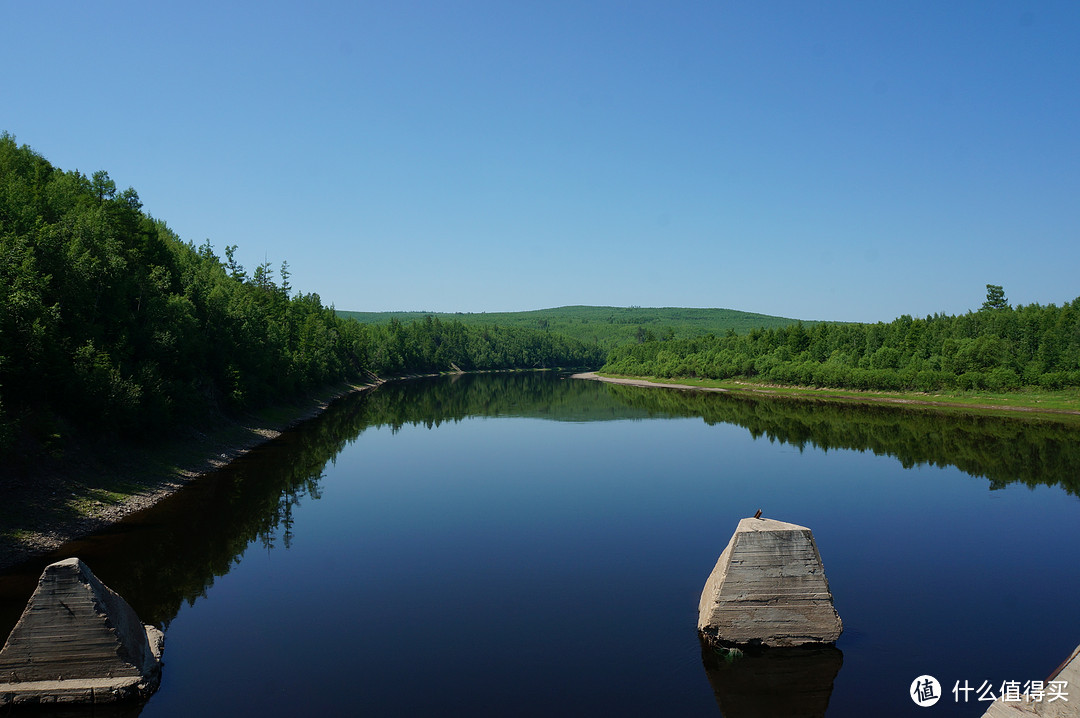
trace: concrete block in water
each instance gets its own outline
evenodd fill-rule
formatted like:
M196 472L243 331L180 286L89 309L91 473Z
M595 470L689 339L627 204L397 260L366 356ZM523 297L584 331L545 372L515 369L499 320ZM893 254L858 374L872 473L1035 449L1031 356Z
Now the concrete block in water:
M159 684L163 635L154 626L144 626L129 605L118 595L102 584L81 560L72 558L47 566L24 612L0 652L0 706L15 703L103 703L152 693Z
M1080 646L1078 646L1066 660L1043 682L1042 692L1034 695L1030 691L1022 695L1020 701L1005 701L999 696L983 715L984 718L1077 718L1080 714Z
M703 639L717 645L793 646L814 643L835 643L842 631L842 622L833 606L832 596L817 547L810 529L786 522L757 517L742 519L708 579L700 597L698 629Z

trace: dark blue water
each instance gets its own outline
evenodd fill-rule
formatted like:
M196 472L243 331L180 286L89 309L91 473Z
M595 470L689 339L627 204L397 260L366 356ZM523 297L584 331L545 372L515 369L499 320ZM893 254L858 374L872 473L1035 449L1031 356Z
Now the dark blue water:
M162 689L143 707L142 716L235 715L721 715L718 699L730 716L767 714L771 688L758 695L746 687L774 668L752 657L733 674L703 652L695 632L701 587L740 519L756 512L813 529L845 630L833 654L796 669L828 703L827 716L980 716L988 704L954 702L953 683L1042 679L1080 642L1080 505L1068 476L1074 430L982 420L958 424L931 414L805 406L786 411L745 401L729 411L724 397L609 386L539 374L532 378L492 376L391 385L338 406L328 416L240 461L228 471L104 537L70 546L145 619L167 627ZM908 696L909 684L921 673L937 676L947 696L931 709L919 709ZM1008 473L1027 461L1044 483L1030 487ZM25 583L13 576L4 600L20 606ZM966 473L933 452L952 449ZM1025 450L1035 457L1015 464L1008 459ZM1016 444L1023 434L1038 435L1029 447Z

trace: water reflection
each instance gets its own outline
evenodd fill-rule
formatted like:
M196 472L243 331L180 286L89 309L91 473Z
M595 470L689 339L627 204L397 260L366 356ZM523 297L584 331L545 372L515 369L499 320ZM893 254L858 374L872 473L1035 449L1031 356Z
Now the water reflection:
M730 462L728 480L696 478L695 462L672 454L642 473L613 456L621 452L647 464L648 456L625 449L664 435L655 448L659 457L670 443L687 452L733 434L749 446L745 432L706 429L696 421L578 427L499 422L474 433L518 439L503 457L525 468L542 464L545 440L572 433L576 449L549 477L530 475L503 482L498 466L490 476L471 469L456 477L438 435L470 436L469 423L445 432L399 432L379 475L366 473L381 436L373 431L360 458L344 450L365 432L376 427L437 426L476 417L523 417L561 422L637 421L653 417L689 417L745 429L752 437L797 447L842 448L893 456L903 465L955 466L997 488L1012 483L1059 485L1076 496L1080 485L1080 431L1068 424L1028 418L966 417L892 407L840 405L624 386L572 380L552 373L467 375L396 383L335 403L325 414L122 524L0 577L0 639L13 627L45 563L71 555L83 557L101 580L124 596L143 620L167 629L186 603L192 605L245 558L273 551L277 568L302 555L308 565L321 566L345 545L363 547L348 557L356 574L372 578L363 589L368 612L386 602L382 623L397 619L421 585L440 584L465 615L456 644L476 644L475 625L492 613L516 627L520 618L512 609L504 617L490 602L535 575L557 588L566 610L551 619L546 633L588 631L589 608L605 602L611 585L623 585L632 554L644 557L631 571L662 606L648 622L671 621L706 707L713 701L702 684L695 646L686 643L678 610L685 595L698 596L700 582L715 559L706 525L717 517L694 509L705 496L722 513L729 502L756 495L745 487L791 469L786 462L771 473L763 468L776 452L758 451L751 460ZM779 653L728 665L701 654L717 701L726 715L783 715L776 684L799 692L800 716L808 705L825 707L843 657L833 648L812 658ZM836 550L829 570L848 568L848 602L854 612L896 609L881 597L884 576L866 564L859 551ZM821 508L822 526L833 526L835 539L865 536L867 526L907 531L902 510L864 498L860 521L843 521ZM368 666L372 694L406 670L389 658L402 625L388 623L386 642L373 628L350 639L378 647ZM888 490L890 478L860 474L842 487L809 470L800 482L827 497L876 480ZM445 467L419 461L419 478L397 468L404 445L417 452L435 452L448 471L445 485L427 480ZM859 648L843 643L850 660L846 675L896 670L894 663L859 660ZM557 641L530 658L533 673L569 661ZM590 654L573 670L547 677L569 692L570 677L603 670ZM943 555L936 580L949 593L957 559L954 552ZM960 479L972 490L942 499L951 510L985 491L982 483ZM316 539L310 514L335 515L342 523ZM327 582L317 569L298 574L294 565L284 585ZM457 658L454 667L464 674L439 687L441 693L466 680L476 658ZM336 513L324 503L298 508L321 499L325 475L327 495L345 497ZM938 537L933 546L910 545L908 552L922 560L946 543ZM640 678L633 683L645 715L652 692ZM1007 537L1022 555L1033 556L1044 546ZM605 681L589 677L575 700L585 700ZM1075 593L1055 587L1038 591L1049 603ZM485 696L514 684L510 675L482 688ZM718 465L716 451L702 451L703 475ZM464 444L455 444L458 466L473 465ZM852 699L848 688L833 699L834 713ZM279 618L245 602L239 613ZM986 564L972 560L971 576L986 575ZM485 592L477 588L476 576L498 585ZM392 499L384 517L372 499ZM923 607L949 604L927 593ZM499 671L505 662L500 656L482 672ZM992 555L994 550L979 545L970 556ZM896 480L917 483L919 471ZM230 581L258 562L248 560ZM183 632L183 621L175 621L173 636ZM1034 600L1032 613L1048 613ZM905 594L905 606L921 599ZM671 694L687 695L681 683ZM443 530L435 544L423 543ZM326 626L311 635L329 635Z
M0 577L0 635L6 635L16 621L45 564L70 555L81 555L105 583L124 595L144 621L166 628L184 602L193 603L238 561L252 543L264 551L288 547L293 537L293 510L304 501L319 499L324 467L369 427L423 425L429 428L475 416L531 417L560 421L598 421L697 416L709 424L728 423L745 427L752 435L800 447L841 448L893 455L907 468L918 464L953 465L972 475L990 478L992 490L1010 483L1060 485L1074 495L1080 495L1080 432L1070 424L1022 417L963 416L885 406L861 406L634 387L575 380L549 372L457 376L385 384L376 391L341 399L320 416L146 511L96 536L64 546L61 550Z
M843 663L843 653L833 645L767 649L755 654L733 655L716 651L702 640L702 662L722 714L726 718L813 718L824 716L832 693L834 681Z
M525 416L567 421L624 420L657 417L700 417L708 424L730 423L745 428L754 436L803 448L849 449L896 457L906 469L919 465L954 466L970 475L988 479L993 490L1018 482L1031 486L1059 486L1080 497L1080 422L1073 417L1033 416L1019 411L1013 416L960 414L927 407L843 403L638 387L564 379L545 372L494 376L465 375L454 381L435 379L387 385L371 395L364 412L368 426L378 423L399 427L411 423L432 426L470 416Z
M885 405L863 405L777 398L757 398L742 394L726 394L608 385L611 392L623 400L626 406L659 415L701 417L707 424L728 423L744 427L754 436L799 447L813 446L825 450L849 449L893 456L907 469L918 465L953 466L968 474L989 479L992 490L1017 482L1030 486L1057 485L1080 497L1080 423L1070 419L1033 416L1018 412L1015 416L965 415L926 408Z
M594 421L649 417L652 411L627 406L622 399L591 382L574 381L547 371L433 378L386 384L376 391L341 399L315 420L254 451L155 506L85 540L70 543L51 555L28 563L0 577L0 635L8 635L46 564L75 554L86 560L101 580L125 597L143 620L165 629L184 603L192 604L213 586L215 578L226 574L252 544L265 551L289 547L293 537L293 512L303 501L319 499L324 468L347 446L369 428L388 426L395 431L408 424L433 427L475 416L537 417L563 421Z

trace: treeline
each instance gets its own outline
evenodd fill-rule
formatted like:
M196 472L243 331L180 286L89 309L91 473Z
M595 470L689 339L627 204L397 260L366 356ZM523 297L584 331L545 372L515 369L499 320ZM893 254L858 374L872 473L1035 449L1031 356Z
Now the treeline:
M756 330L744 336L728 335L669 341L654 341L612 349L602 371L619 374L667 377L741 378L786 384L855 389L928 391L943 390L976 390L1007 391L1028 387L1055 389L1080 386L1080 298L1060 307L1053 305L1007 306L1001 287L988 284L988 298L981 310L958 316L935 315L920 319L905 315L889 323L793 325L780 328Z
M546 332L465 326L435 320L371 327L340 318L314 294L293 293L285 262L276 274L268 262L249 273L234 260L235 245L219 258L208 242L198 247L180 240L164 223L145 214L133 188L120 192L105 171L88 176L59 169L6 133L0 136L0 451L27 457L62 446L70 429L140 438L180 424L198 424L208 413L259 407L317 386L383 373L522 367L597 366L604 360L597 349Z
M598 367L604 362L605 354L600 348L559 334L546 331L492 325L486 326L468 326L458 321L446 322L430 317L405 324L394 320L384 325L364 325L351 320L341 320L352 326L360 327L367 343L361 348L367 367L380 376L414 372L431 372L448 370L531 369L562 367Z
M656 308L596 306L566 306L556 308L517 312L458 313L435 313L435 317L447 321L459 321L468 326L497 324L502 327L541 329L602 347L606 351L625 343L659 339L686 338L723 333L730 329L742 335L756 328L772 328L794 324L798 320L728 309L708 308ZM339 315L372 324L385 324L394 319L399 321L422 320L426 314L422 312L362 312L338 310Z

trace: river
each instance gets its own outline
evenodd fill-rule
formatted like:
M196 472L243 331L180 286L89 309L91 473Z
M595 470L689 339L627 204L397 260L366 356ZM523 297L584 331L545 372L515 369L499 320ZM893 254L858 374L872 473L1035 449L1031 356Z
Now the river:
M924 715L907 694L917 675L935 675L945 693L932 715L979 717L988 705L952 687L1044 679L1080 641L1080 519L1080 431L1040 418L957 417L925 409L836 405L601 384L540 372L465 376L398 382L335 403L326 413L110 530L0 577L0 636L11 630L45 562L76 554L166 637L162 687L145 705L125 712L149 717L203 715L549 716L778 715L785 709L840 717ZM701 646L695 632L700 589L740 519L760 510L768 517L811 527L845 628L834 650L781 660L753 656L730 664Z

